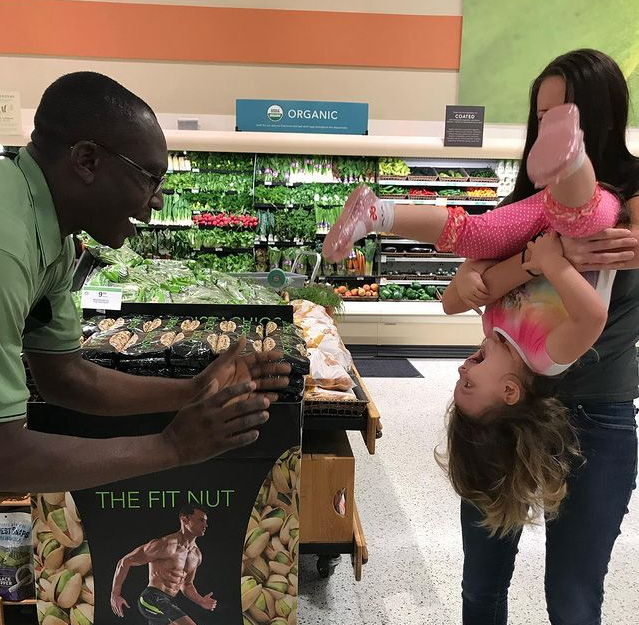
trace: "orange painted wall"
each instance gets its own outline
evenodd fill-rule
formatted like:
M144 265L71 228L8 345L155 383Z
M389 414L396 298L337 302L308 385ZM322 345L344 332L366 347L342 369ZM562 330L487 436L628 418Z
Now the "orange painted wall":
M253 64L388 68L427 70L458 70L460 62L462 16L398 15L359 13L228 8L92 2L79 2L72 0L0 0L3 19L3 34L0 40L0 54L110 59Z

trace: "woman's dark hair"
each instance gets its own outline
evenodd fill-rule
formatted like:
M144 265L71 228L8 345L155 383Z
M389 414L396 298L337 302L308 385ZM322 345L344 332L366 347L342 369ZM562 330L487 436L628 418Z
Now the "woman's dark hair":
M535 376L530 384L525 384L525 395L523 400L512 406L504 405L479 417L469 417L454 404L450 406L447 422L447 446L445 452L435 451L436 460L445 472L458 495L476 506L485 515L481 524L493 535L504 536L518 531L523 525L533 523L542 512L548 520L557 517L560 504L567 492L566 480L575 463L581 459L576 432L570 421L569 411L560 401L535 388L535 382L542 376Z
M526 139L522 160L523 165L520 169L513 192L505 203L515 202L533 195L536 191L528 176L525 165L530 151L538 135L537 98L541 82L552 76L559 76L566 81L566 101L577 105L580 112L581 127L584 132L586 151L593 165L597 180L613 187L624 202L629 199L639 190L639 159L631 154L626 145L626 133L629 105L629 93L627 83L617 63L604 53L589 49L581 49L559 56L550 63L533 82L530 93L530 105Z

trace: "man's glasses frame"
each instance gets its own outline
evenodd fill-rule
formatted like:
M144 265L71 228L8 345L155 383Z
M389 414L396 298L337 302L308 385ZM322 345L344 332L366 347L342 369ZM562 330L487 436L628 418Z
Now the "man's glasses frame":
M152 195L157 195L161 190L167 177L163 176L159 177L152 173L128 157L118 152L112 150L100 142L90 138L90 142L100 147L111 155L116 157L135 169L146 177L152 183L153 187Z

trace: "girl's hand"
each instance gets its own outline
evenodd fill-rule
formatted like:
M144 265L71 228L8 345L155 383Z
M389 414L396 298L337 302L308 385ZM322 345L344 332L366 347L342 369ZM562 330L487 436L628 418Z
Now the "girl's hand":
M489 295L488 289L483 281L482 274L486 270L487 266L484 261L465 261L460 267L456 274L454 281L459 297L463 302L480 315L482 314L480 307L484 306L488 303Z
M545 273L545 269L555 263L559 258L563 258L563 249L561 241L556 231L548 231L537 237L534 241L530 241L527 245L528 252L526 261L522 265L522 269L535 273Z

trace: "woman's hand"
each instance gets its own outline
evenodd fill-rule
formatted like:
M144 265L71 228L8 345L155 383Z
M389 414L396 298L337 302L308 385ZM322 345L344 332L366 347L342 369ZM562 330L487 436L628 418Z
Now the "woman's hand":
M638 242L630 230L622 228L608 228L599 233L585 239L577 239L566 237L561 237L565 258L580 272L619 269L628 268L626 264L635 258L635 248Z
M545 273L545 269L557 263L557 260L564 257L563 249L560 237L556 231L548 231L537 237L534 241L530 241L527 245L528 252L526 261L522 265L523 269L530 272L542 274Z

